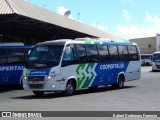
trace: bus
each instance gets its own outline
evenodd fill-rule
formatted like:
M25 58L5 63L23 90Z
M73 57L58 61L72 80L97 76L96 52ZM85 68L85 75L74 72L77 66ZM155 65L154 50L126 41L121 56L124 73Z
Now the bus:
M152 69L153 73L155 71L160 71L160 51L156 52L154 52L153 55L153 62Z
M64 95L72 95L76 92L74 91L88 88L93 89L98 88L96 87L106 85L111 85L115 88L121 88L124 86L124 82L134 80L140 79L141 74L141 70L140 55L138 47L136 43L126 42L116 42L102 41L94 39L84 39L68 40L62 39L64 40L60 40L48 41L36 44L32 50L26 62L25 67L23 73L23 84L24 90L32 91L36 96L43 96L45 92L61 92L66 94Z
M144 66L151 66L152 64L152 54L141 54L141 65Z
M26 60L28 55L28 51L31 50L32 46L26 46L22 43L0 43L0 85L17 85L22 83L22 79L21 78L25 61Z

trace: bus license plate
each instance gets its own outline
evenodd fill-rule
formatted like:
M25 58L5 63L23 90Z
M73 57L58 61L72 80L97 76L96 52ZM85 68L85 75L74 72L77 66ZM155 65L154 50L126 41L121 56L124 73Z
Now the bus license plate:
M31 85L32 84L37 84L35 85L40 84L39 81L32 81Z

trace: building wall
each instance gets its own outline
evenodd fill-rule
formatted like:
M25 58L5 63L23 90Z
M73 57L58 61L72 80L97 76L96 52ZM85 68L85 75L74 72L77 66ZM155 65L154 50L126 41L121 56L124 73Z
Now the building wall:
M139 47L141 55L142 54L154 54L152 53L156 51L156 37L147 37L145 38L130 39L129 41L137 43Z

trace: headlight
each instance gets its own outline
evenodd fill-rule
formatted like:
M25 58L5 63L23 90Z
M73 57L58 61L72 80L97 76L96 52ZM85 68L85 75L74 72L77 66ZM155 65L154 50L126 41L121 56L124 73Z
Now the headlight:
M27 76L23 76L23 79L26 80L27 80Z
M54 77L50 75L46 78L49 80L50 80Z

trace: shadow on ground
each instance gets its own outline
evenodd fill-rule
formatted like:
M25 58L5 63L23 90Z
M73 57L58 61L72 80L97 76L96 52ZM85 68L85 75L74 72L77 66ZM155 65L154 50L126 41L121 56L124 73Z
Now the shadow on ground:
M74 96L66 96L61 93L50 93L52 92L48 93L45 93L44 96L40 97L38 97L34 95L33 94L32 92L30 93L31 95L16 97L12 97L12 99L51 99L55 98L68 97L72 97L80 95L89 94L98 93L110 91L119 90L121 89L114 89L111 87L99 87L98 89L94 90L87 89L81 90L76 91ZM126 86L122 89L129 89L137 87L138 86Z
M21 85L0 85L0 93L9 92L9 91L18 90L22 90L23 89Z

